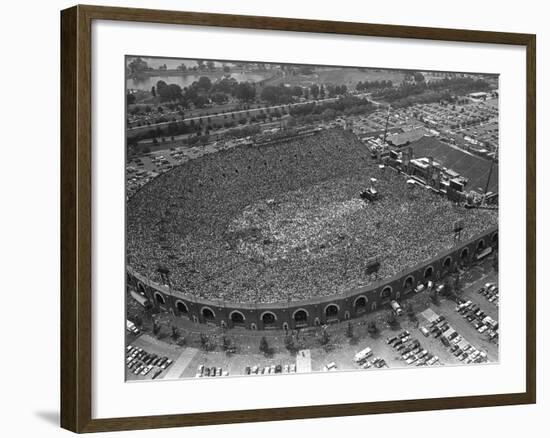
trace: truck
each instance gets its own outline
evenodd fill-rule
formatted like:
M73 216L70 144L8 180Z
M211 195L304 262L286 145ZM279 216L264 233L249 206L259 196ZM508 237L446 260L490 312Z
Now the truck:
M136 335L138 335L140 332L138 328L136 327L134 323L128 320L126 320L126 329L130 332Z
M360 363L364 361L370 356L373 354L372 349L369 347L368 347L363 350L355 354L354 359L356 363Z
M403 315L403 311L400 305L396 300L392 300L390 303L390 304L392 308L398 316L399 316Z

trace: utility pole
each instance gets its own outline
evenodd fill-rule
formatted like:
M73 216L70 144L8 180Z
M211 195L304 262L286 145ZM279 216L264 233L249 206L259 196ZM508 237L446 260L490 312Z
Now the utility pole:
M483 200L485 201L485 198L487 194L490 182L490 178L491 178L494 165L498 152L498 145L495 151L495 152L495 153L491 162L491 164L487 180L485 188Z
M386 144L386 140L388 127L389 120L391 109L391 105L388 105L388 109L387 116L386 120L384 133L383 142L384 146Z

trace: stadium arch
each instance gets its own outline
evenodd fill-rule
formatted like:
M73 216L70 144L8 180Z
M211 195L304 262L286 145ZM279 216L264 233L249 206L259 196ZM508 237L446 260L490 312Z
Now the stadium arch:
M166 303L166 301L164 297L161 293L157 292L154 293L155 302L160 305L165 305Z
M340 312L340 306L334 303L330 303L324 307L323 313L326 318L337 318Z
M466 261L469 255L469 248L467 247L465 247L461 249L460 254L460 258L462 261Z
M485 240L484 239L480 239L477 244L476 246L476 250L479 252L486 248Z
M201 316L207 321L214 321L215 319L215 313L211 308L207 306L203 306L201 309Z
M231 319L232 324L237 325L244 325L246 319L243 313L237 310L233 310L229 315L230 321Z
M187 306L183 301L179 300L177 300L176 303L176 307L177 311L181 314L187 315L189 312L189 310Z
M425 280L429 280L432 278L433 278L434 273L434 269L432 265L426 267L423 275Z
M145 295L145 289L144 285L140 282L138 281L137 285L138 293L142 294L140 295Z
M292 313L292 318L296 324L297 325L307 325L309 318L309 313L306 309L302 308L299 308Z
M414 287L415 277L412 275L408 275L403 282L403 290L405 295L411 292L413 292L412 291Z
M452 262L452 258L449 256L447 256L444 260L443 265L442 265L444 269L449 269L451 266Z
M393 292L393 290L392 286L388 285L384 287L380 293L380 299L384 301L386 300L390 300Z
M277 320L277 315L273 312L269 311L265 311L261 313L260 318L265 328L266 327L271 327L275 325Z
M359 295L354 299L353 306L354 309L356 314L361 314L367 311L368 298L364 295Z

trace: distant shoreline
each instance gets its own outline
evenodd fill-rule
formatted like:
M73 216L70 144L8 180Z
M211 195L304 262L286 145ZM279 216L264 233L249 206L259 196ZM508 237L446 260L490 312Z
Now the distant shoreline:
M231 68L229 72L226 72L219 69L212 71L188 70L183 71L175 69L159 70L158 69L152 70L148 70L139 74L126 75L126 79L138 79L136 80L157 76L161 77L176 76L185 76L189 75L206 76L222 76L226 74L237 73L257 73L259 74L267 72L269 70L263 70L253 71L245 70L237 68Z

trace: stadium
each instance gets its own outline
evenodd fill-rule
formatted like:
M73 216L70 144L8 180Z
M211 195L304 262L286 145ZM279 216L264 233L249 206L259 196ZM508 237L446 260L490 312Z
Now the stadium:
M393 299L405 299L421 283L439 280L459 266L469 264L489 248L498 245L498 210L489 208L467 208L427 186L412 184L405 171L373 160L370 151L350 132L340 128L283 136L251 145L244 145L193 159L157 177L137 191L127 202L127 287L133 294L149 299L154 305L195 322L231 327L240 326L251 329L292 328L324 324L353 318L386 305Z

